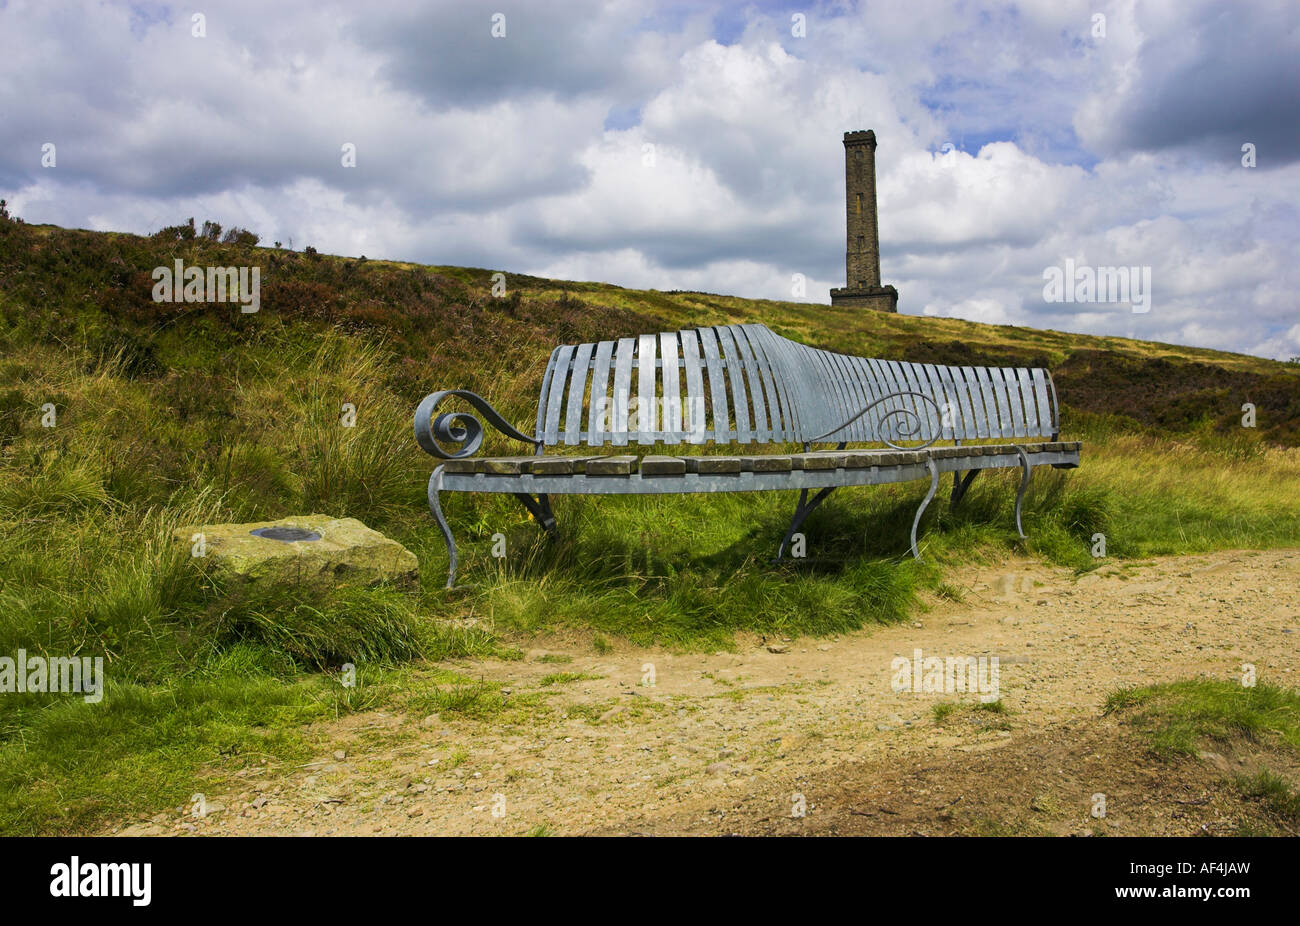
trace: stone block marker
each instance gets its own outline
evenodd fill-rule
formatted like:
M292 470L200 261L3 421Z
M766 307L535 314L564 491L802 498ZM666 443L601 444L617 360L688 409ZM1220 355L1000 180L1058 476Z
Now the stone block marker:
M409 588L418 585L418 558L402 545L352 518L335 519L325 515L314 514L246 524L211 524L178 528L173 535L178 541L203 554L203 559L216 574L248 581L290 584L351 585L371 585L386 581ZM193 535L202 534L202 545Z

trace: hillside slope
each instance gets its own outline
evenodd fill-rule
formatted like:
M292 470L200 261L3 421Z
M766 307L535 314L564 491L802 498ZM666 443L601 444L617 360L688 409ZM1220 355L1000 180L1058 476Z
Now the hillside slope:
M122 351L127 371L145 377L194 366L185 358L196 335L232 345L284 325L333 326L383 337L401 361L401 391L412 403L432 388L456 385L495 393L509 410L527 420L540 375L553 345L723 322L763 322L782 334L822 348L866 356L938 363L1048 366L1054 373L1068 429L1072 413L1113 418L1121 428L1184 436L1208 429L1224 434L1239 431L1243 402L1256 405L1260 438L1290 447L1300 444L1300 365L1196 348L925 317L857 312L820 305L747 299L693 292L637 291L599 283L565 282L508 274L505 298L491 296L493 271L332 257L208 241L87 232L5 222L0 224L0 315L9 343L55 343L108 353ZM150 271L180 258L192 266L261 266L261 311L241 316L233 306L154 303Z

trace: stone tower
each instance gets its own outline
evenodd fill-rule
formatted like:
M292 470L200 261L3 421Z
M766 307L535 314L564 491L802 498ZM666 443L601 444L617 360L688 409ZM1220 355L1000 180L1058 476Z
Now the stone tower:
M831 305L897 312L897 291L894 286L881 286L875 171L876 138L873 130L848 132L844 134L846 174L847 245L846 254L846 287L831 290Z

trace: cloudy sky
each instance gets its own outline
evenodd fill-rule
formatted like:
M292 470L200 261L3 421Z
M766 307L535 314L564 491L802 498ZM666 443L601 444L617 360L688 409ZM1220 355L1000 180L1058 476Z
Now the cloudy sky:
M26 221L147 233L194 215L330 253L477 266L563 278L826 303L844 279L843 131L876 130L883 281L898 286L900 312L1148 338L1284 358L1300 354L1300 3L1262 0L827 3L479 2L328 2L63 3L0 1L0 193ZM1079 267L1150 267L1150 311L1135 314L1127 302L1047 302L1043 273L1069 260ZM355 145L355 167L344 166L344 145Z

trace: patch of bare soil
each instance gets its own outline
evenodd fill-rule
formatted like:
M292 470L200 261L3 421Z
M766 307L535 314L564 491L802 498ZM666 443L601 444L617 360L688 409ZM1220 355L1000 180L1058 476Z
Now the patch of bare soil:
M1200 676L1235 680L1249 662L1263 679L1295 688L1300 620L1300 551L1244 551L1167 558L1101 569L1077 579L1070 571L1023 561L975 570L960 602L938 599L914 622L828 639L751 641L738 652L691 655L633 648L595 656L577 646L534 649L523 662L465 663L452 669L505 686L506 709L490 719L369 712L318 727L326 746L318 760L296 769L257 768L219 776L205 818L174 810L115 830L125 834L448 834L595 833L898 834L1003 833L1212 834L1279 829L1227 782L1233 774L1266 766L1296 779L1295 762L1246 743L1198 759L1160 760L1148 754L1135 731L1100 713L1106 694L1121 685L1143 685ZM894 691L895 657L913 658L919 648L925 657L999 656L998 692L1006 713L979 710L976 695ZM1105 795L1105 817L1092 816L1097 794ZM958 702L948 715L936 718L935 704Z
M910 763L854 762L792 782L784 795L758 788L735 799L661 817L645 816L598 832L609 835L686 835L995 836L1002 835L1115 836L1300 835L1294 821L1276 818L1263 803L1244 798L1232 778L1266 769L1294 780L1300 770L1293 756L1242 742L1222 753L1206 752L1199 758L1159 759L1131 732L1108 718L1060 724L1040 733L1016 737L993 750L955 753Z

